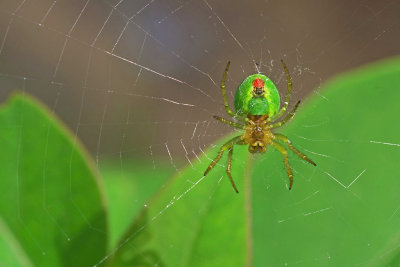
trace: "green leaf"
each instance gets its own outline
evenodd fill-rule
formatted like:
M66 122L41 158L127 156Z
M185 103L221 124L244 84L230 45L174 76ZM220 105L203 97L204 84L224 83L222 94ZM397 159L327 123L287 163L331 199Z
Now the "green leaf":
M293 121L286 128L278 130L291 139L294 146L305 153L317 163L316 168L289 151L290 163L294 171L294 183L291 191L287 190L288 180L281 154L271 148L263 155L250 155L245 146L235 146L232 174L241 194L235 194L225 173L226 155L221 159L220 164L203 179L202 174L220 147L227 139L222 140L196 163L177 175L154 197L150 206L142 212L118 249L112 252L115 266L123 265L148 266L308 266L380 266L398 262L400 247L400 171L398 167L400 156L400 125L398 121L400 97L400 59L395 59L363 68L332 80L302 105Z
M34 99L17 93L0 109L0 187L1 191L0 212L2 219L0 226L1 246L8 244L8 250L0 249L0 259L15 258L20 266L87 266L92 265L105 255L107 240L107 229L104 204L99 183L99 179L86 154L79 143L51 113Z
M104 180L107 196L109 208L110 239L109 248L115 248L119 241L128 229L133 219L137 216L148 200L161 186L165 181L175 170L168 162L162 163L158 162L156 169L151 162L144 161L140 159L127 158L129 159L124 159L123 168L121 162L109 161L101 165L101 172Z
M399 253L400 229L400 214L396 212L400 206L400 170L398 166L400 155L400 125L396 123L400 108L400 59L395 59L368 66L341 76L325 85L321 91L323 97L315 96L305 105L285 131L295 144L317 162L318 166L315 168L291 155L291 162L295 171L295 183L291 192L285 191L280 178L284 179L284 171L277 169L275 165L279 166L279 155L270 155L268 159L255 165L253 177L253 212L254 265L266 264L273 265L294 264L306 266L314 263L320 266L328 265L335 266L384 266L395 255ZM260 178L263 174L274 173L274 177ZM265 191L264 179L271 188Z
M33 266L29 259L21 247L18 241L2 219L0 219L0 248L1 254L0 265L3 266Z

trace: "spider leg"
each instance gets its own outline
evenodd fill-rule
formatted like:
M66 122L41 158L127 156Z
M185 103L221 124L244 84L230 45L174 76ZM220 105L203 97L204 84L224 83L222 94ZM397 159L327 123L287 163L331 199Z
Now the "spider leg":
M233 122L224 118L214 115L213 117L219 121L221 122L229 125L239 129L245 129L246 126L235 122Z
M289 101L291 93L292 84L292 80L286 65L283 60L281 60L284 70L286 74L288 84L287 85L287 92L285 97L284 104L277 114L276 114L270 118L270 121L273 121L282 116L286 111L289 104Z
M286 148L282 145L274 141L271 145L272 146L282 154L284 160L284 164L286 168L287 173L289 178L290 183L289 184L289 190L290 190L293 184L293 175L292 170L290 166L288 158L288 154Z
M316 166L316 163L315 163L305 155L301 152L292 146L291 142L285 135L279 134L275 134L275 138L278 140L283 141L289 148L290 149L297 155L304 160L315 166Z
M277 128L285 124L291 120L294 116L299 105L301 101L299 100L294 107L290 113L288 113L282 121L274 123L269 126L272 128Z
M226 90L225 83L226 79L230 64L230 61L228 61L227 65L224 72L220 87L222 92L224 103L225 109L228 115L232 116L230 117L235 117L235 113L230 109L228 101L226 95Z
M205 177L209 171L214 167L221 158L223 154L226 150L229 150L228 158L227 171L230 180L236 192L238 192L230 174L232 153L232 147L236 144L240 144L242 140L241 141L241 136L236 136L225 143L220 149L217 155L213 161L212 159L212 161L206 170L204 174Z
M229 151L228 154L228 159L227 163L226 170L227 173L231 183L236 193L239 193L235 184L231 175L231 163L233 152L233 146L232 146Z

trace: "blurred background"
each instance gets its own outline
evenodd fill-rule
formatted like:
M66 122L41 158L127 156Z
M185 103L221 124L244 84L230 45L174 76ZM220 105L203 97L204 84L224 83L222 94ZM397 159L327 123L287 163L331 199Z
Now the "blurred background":
M236 87L246 76L259 71L270 77L284 93L286 82L279 60L284 58L293 77L294 84L292 103L311 94L323 94L318 91L319 86L332 76L361 65L398 54L400 42L400 2L395 0L368 0L336 1L320 0L292 1L172 0L111 1L101 0L0 0L0 101L4 102L11 92L20 89L41 99L56 113L83 142L98 163L103 159L140 157L150 160L161 158L177 162L196 157L197 153L232 129L212 121L212 114L225 115L219 85L227 60L232 62L227 83L228 95L231 102Z

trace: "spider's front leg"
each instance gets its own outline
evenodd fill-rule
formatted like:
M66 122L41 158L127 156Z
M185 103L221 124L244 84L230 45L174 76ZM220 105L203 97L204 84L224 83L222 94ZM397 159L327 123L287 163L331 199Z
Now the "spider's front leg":
M284 102L284 104L277 114L276 114L270 118L270 121L273 121L277 119L283 115L286 111L289 104L290 96L291 95L292 81L291 77L286 65L283 60L281 60L284 70L286 74L287 80L287 90Z
M236 144L242 144L241 136L238 136L231 139L224 144L220 149L217 156L216 157L210 164L206 170L204 174L205 177L209 171L213 168L215 167L215 166L221 158L223 154L226 150L229 150L228 157L228 163L226 167L226 171L233 187L237 194L239 192L238 191L232 178L231 173L231 162L233 151L233 146Z
M226 79L230 64L230 61L228 61L227 65L224 72L220 87L222 92L224 103L225 109L228 115L232 116L230 117L235 117L235 113L230 109L228 101L226 95L226 90L225 83Z

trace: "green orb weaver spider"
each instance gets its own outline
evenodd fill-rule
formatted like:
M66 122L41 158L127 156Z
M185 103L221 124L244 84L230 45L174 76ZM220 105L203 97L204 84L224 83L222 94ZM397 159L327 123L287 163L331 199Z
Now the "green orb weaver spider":
M317 165L304 154L292 146L291 142L287 137L282 134L272 132L271 130L280 127L290 121L294 116L300 102L299 100L294 107L282 120L277 122L285 113L288 106L291 93L292 83L291 77L285 63L281 60L288 82L284 105L280 109L280 98L279 93L275 85L267 76L260 74L253 74L244 79L236 91L234 99L234 106L236 113L232 111L227 100L226 93L225 83L230 64L230 62L228 62L224 72L220 87L222 92L225 109L228 115L242 122L238 123L218 116L212 116L216 119L221 122L245 131L243 134L235 137L226 142L220 149L217 155L205 171L204 176L214 167L221 158L224 152L228 149L228 158L226 167L226 171L233 187L236 193L239 193L231 175L231 163L234 145L249 145L248 149L250 153L264 153L267 149L268 145L273 147L283 155L284 164L289 178L289 191L292 187L293 183L293 174L289 162L287 149L278 141L285 143L290 150L304 160L315 166Z

